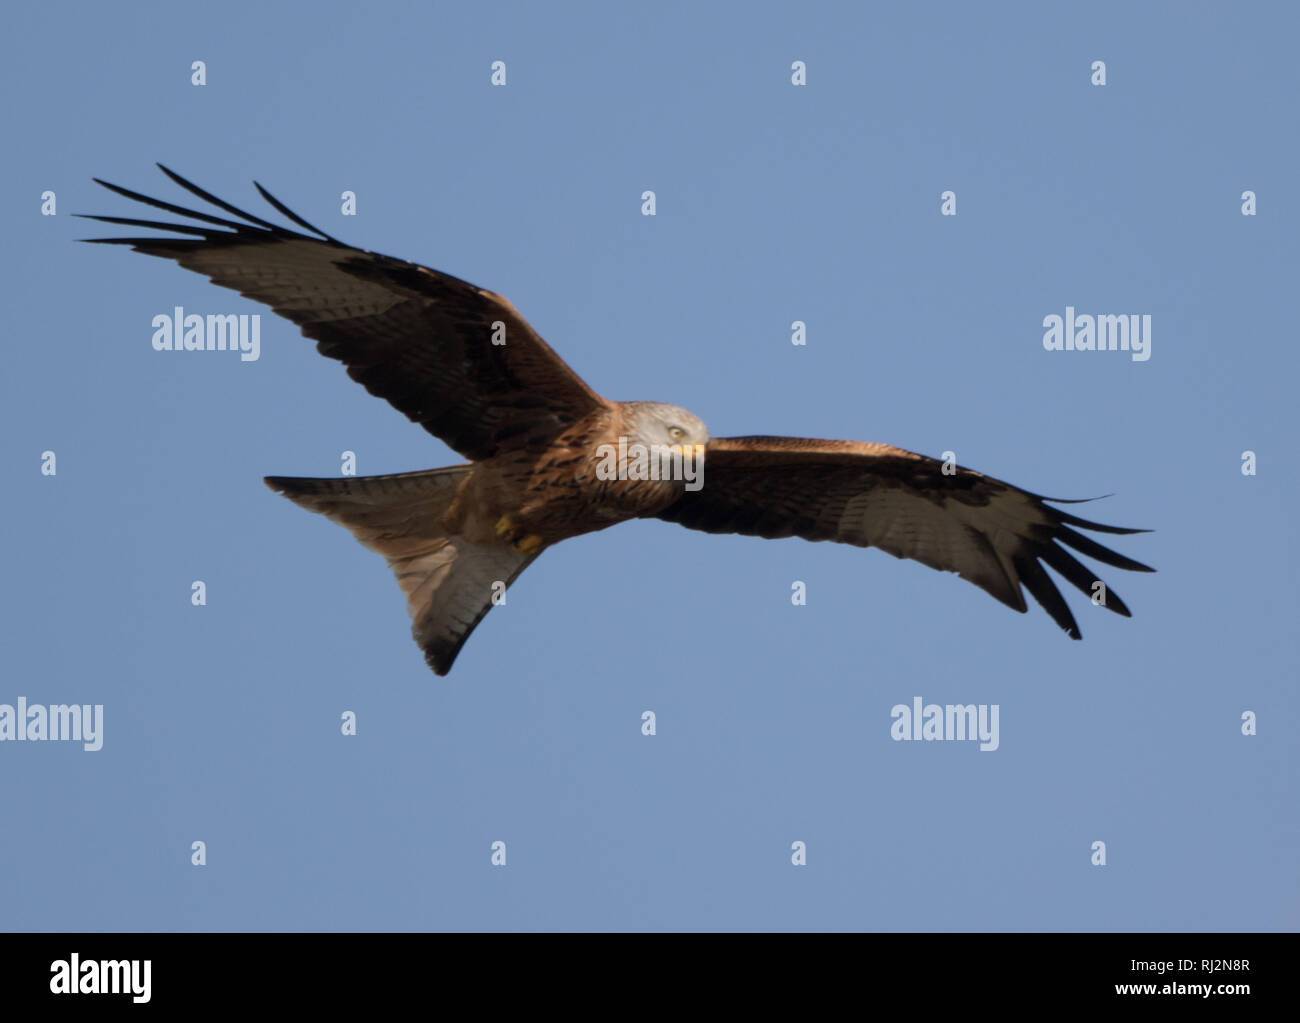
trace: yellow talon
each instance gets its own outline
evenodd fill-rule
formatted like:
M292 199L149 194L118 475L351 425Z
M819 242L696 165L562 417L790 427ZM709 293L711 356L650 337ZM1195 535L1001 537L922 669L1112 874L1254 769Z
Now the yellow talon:
M495 526L495 530L498 536L507 539L513 536L515 528L508 515L503 515L499 519Z
M531 534L513 543L513 546L518 552L526 554L532 554L538 551L543 545L544 541L539 535Z

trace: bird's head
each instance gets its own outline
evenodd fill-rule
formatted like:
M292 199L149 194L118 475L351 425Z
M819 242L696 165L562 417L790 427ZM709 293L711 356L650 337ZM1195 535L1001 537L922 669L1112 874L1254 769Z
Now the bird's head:
M690 455L697 445L706 445L709 439L708 430L700 419L690 412L678 406L653 402L631 402L624 405L625 418L633 435L631 439L648 447L661 446Z

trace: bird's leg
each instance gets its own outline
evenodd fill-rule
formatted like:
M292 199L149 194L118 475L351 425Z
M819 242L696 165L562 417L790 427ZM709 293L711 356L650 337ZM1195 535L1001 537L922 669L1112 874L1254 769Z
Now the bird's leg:
M520 530L512 521L508 515L502 515L496 524L495 528L497 535L510 544L516 551L526 554L532 554L538 551L544 544L543 538L536 534L531 534L520 536Z
M517 551L524 554L532 554L537 552L543 545L544 541L538 534L530 534L522 538L512 542L513 548Z

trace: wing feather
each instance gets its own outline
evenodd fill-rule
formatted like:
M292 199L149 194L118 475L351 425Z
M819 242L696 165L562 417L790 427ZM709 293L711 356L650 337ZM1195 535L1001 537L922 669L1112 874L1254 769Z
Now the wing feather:
M566 365L505 298L439 271L340 243L301 218L257 183L258 192L276 210L310 235L275 225L222 200L161 165L171 181L240 221L198 211L94 179L118 195L212 227L119 217L89 217L103 222L197 236L89 239L172 260L274 310L300 327L324 355L344 363L350 376L467 458L478 460L504 451L543 446L574 422L607 403ZM504 329L504 344L493 343L500 324Z
M1099 579L1065 548L1118 568L1146 572L1153 570L1080 534L1072 526L1118 535L1146 531L1093 523L1050 506L1048 499L979 473L886 444L777 437L714 438L706 449L703 488L687 492L656 517L702 531L779 538L791 536L870 547L944 571L954 572L1020 613L1028 609L1022 592L1026 589L1072 639L1082 638L1076 620L1044 564L1090 598ZM1107 586L1104 607L1124 617L1132 616L1124 602Z

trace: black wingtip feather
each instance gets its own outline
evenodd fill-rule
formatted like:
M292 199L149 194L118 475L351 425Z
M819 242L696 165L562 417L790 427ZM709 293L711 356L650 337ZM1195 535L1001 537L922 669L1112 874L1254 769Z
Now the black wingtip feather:
M1055 538L1080 553L1114 567L1132 571L1155 572L1153 568L1109 549L1092 539L1065 526L1060 526L1055 533Z
M329 241L337 243L337 240L314 226L295 213L277 199L258 182L254 181L255 186L264 199L285 216L301 227L312 232Z
M184 217L228 229L241 239L274 237L279 238L302 238L307 237L268 221L219 198L159 162L156 166L172 181L195 196L234 216L241 218L242 222L230 220L154 198L96 177L91 178L95 183L125 198ZM197 235L210 241L228 237L223 233L203 232L190 225L89 215L73 214L106 222ZM254 183L259 192L274 208L293 222L323 240L335 245L343 244L293 212L258 183ZM81 239L114 244L136 244L149 239Z
M141 227L195 235L206 238L218 236L225 233L191 225L175 224L165 222L103 215L72 214L73 217L118 225Z
M74 240L83 243L116 245L129 244L134 245L144 240L142 239L116 238L82 238Z
M1148 529L1112 526L1084 519L1058 509L1052 509L1060 521L1094 531L1117 535L1129 535L1152 532Z
M251 229L246 225L193 210L162 200L156 199L97 178L91 178L94 182L109 190L126 198L179 215L239 231L247 231Z
M1148 529L1110 526L1081 518L1059 509L1053 508L1049 511L1055 514L1060 521L1083 528L1111 534L1124 535L1152 532ZM1037 494L1029 494L1033 499L1051 504L1075 504L1086 503L1111 497L1112 493L1093 498L1077 499L1056 498Z
M175 183L200 198L236 216L242 217L252 223L276 232L281 232L285 230L270 222L249 213L217 197L160 163L156 163L157 167Z
M1096 587L1099 583L1103 588L1100 592L1105 594L1103 606L1117 614L1126 617L1131 617L1131 613L1119 596L1110 591L1109 587L1092 572L1065 550L1052 543L1049 548L1041 555L1042 560L1080 591L1091 599L1095 599L1097 591Z
M1035 599L1053 619L1066 633L1071 639L1082 640L1082 635L1071 611L1064 598L1046 571L1034 556L1023 556L1015 559L1014 563L1022 583Z

